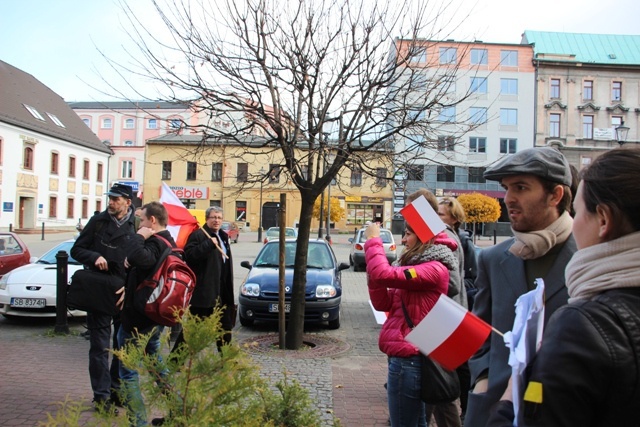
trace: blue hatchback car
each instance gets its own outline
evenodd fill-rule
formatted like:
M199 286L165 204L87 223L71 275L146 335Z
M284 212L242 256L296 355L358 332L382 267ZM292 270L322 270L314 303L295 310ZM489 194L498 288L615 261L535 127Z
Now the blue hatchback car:
M328 322L328 328L335 329L340 328L340 309L342 289L341 282L341 271L349 268L349 264L345 263L338 264L331 246L323 239L309 241L307 265L307 280L305 294L305 322ZM252 265L247 261L243 261L240 265L250 270L244 282L241 286L238 298L240 323L244 326L251 326L256 321L277 321L279 317L279 297L278 293L279 273L279 241L275 240L265 244ZM286 240L285 245L285 312L289 314L292 288L294 258L297 244L295 240Z

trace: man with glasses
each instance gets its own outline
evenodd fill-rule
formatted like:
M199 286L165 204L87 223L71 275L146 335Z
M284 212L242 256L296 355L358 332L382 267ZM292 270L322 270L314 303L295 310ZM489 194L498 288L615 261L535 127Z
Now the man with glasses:
M206 317L211 315L218 304L223 308L221 323L223 328L226 332L222 340L217 343L219 350L222 345L231 341L231 331L233 327L235 318L233 286L233 265L229 237L221 228L223 220L222 207L213 206L206 210L206 223L202 228L193 232L189 237L185 246L186 262L196 275L196 286L190 302L190 312L201 317ZM174 351L185 340L181 331L174 345Z

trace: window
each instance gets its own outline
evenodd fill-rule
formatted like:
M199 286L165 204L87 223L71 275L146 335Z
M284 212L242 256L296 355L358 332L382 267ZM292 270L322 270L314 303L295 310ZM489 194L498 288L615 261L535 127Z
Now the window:
M470 63L473 65L487 65L488 63L488 54L487 49L473 49L473 47L470 51Z
M615 101L621 101L621 96L622 82L619 82L616 81L612 82L612 100Z
M439 165L437 168L437 182L455 182L455 167L451 166Z
M504 109L500 109L500 125L507 126L515 126L518 124L517 121L517 109L508 109L502 108Z
M101 200L97 200L96 202L96 206L95 210L98 212L101 212L102 210L102 202Z
M56 218L57 216L57 197L53 196L52 196L50 197L49 198L49 215L47 215L51 218Z
M487 94L487 79L485 78L475 77L471 77L470 88L470 92L472 93L483 94Z
M197 163L193 162L187 162L187 167L186 180L196 180L197 172Z
M424 179L424 166L422 165L411 165L413 166L408 166L406 167L407 173L407 178L408 180L419 181L423 181Z
M83 163L83 179L85 180L89 180L89 176L90 170L89 172L90 167L90 163L89 160L84 160Z
M440 47L439 52L440 64L457 64L457 49L450 47Z
M501 78L500 95L518 95L518 80L509 78Z
M269 167L269 182L272 183L278 183L281 181L279 180L280 174L280 166L277 164L270 164Z
M470 167L469 169L468 182L471 183L485 183L486 181L483 175L486 168L482 167Z
M550 78L550 98L560 98L560 79L556 79L552 78L551 80Z
M45 120L43 116L33 107L29 105L25 104L22 105L32 114L32 116L39 120L43 121Z
M414 46L412 46L409 51L409 62L414 63L422 63L426 62L426 51L427 50L422 47Z
M486 153L486 138L484 137L470 137L469 140L469 152L478 153Z
M593 132L594 116L590 115L584 115L582 119L583 134L583 138L588 139L593 139Z
M74 200L73 198L69 198L68 200L67 198L67 217L68 219L72 219L75 218L74 209Z
M72 178L75 178L76 174L76 161L75 157L71 156L69 158L69 165L68 176Z
M58 153L54 152L51 153L51 158L50 173L53 174L58 174L59 166L59 157Z
M60 120L56 115L47 112L47 114L52 121L58 126L63 128L67 128L66 127Z
M172 130L178 130L181 128L182 124L182 123L181 119L171 119L169 122L169 128Z
M133 177L133 173L132 168L133 170L133 164L132 160L123 160L121 164L122 165L121 170L121 178L130 179Z
M407 113L407 121L411 122L414 121L419 121L424 120L425 116L425 112L423 111L413 110L409 109Z
M362 185L362 172L359 166L354 166L352 169L351 173L350 184L352 187L358 187Z
M84 199L83 198L81 208L82 210L81 215L84 219L88 218L88 200Z
M172 161L163 161L162 164L162 175L161 179L164 180L171 180L172 165Z
M612 116L611 119L611 124L613 128L615 128L622 125L622 117L620 116Z
M97 166L97 180L98 182L102 182L103 180L103 165L102 163L98 163Z
M211 181L215 181L220 182L222 181L222 163L212 163Z
M443 107L440 112L439 115L438 120L444 122L455 122L456 118L456 107L454 106L451 106L447 107Z
M517 140L513 138L501 138L500 141L500 153L503 154L512 154L516 152L516 148Z
M124 128L127 129L133 129L134 127L134 119L132 118L126 118L124 122Z
M591 80L585 80L583 83L583 100L593 100L593 81Z
M102 126L100 126L104 129L111 129L112 127L112 119L110 118L105 118L103 119L102 120Z
M455 141L453 137L451 136L446 137L444 136L439 136L438 139L438 145L437 147L438 151L454 151L455 149Z
M134 141L130 140L125 140L123 145L126 146L134 146Z
M248 164L246 163L238 163L237 168L237 182L246 182L248 178Z
M549 136L559 138L560 136L560 114L550 114L550 123Z
M514 67L518 66L518 51L512 50L501 50L501 59L500 64L503 66L507 66Z
M377 168L376 171L376 185L380 187L382 187L386 186L387 182L386 178L387 172L388 171L384 168Z
M34 153L34 149L32 145L26 145L23 152L23 168L27 170L33 170Z
M483 107L470 107L469 110L470 115L469 120L472 123L479 124L483 124L487 122L487 108Z
M90 118L83 118L82 120L85 124L86 126L90 128L91 126L91 122Z
M147 129L157 129L157 119L148 119L147 124Z
M235 221L246 221L246 201L236 201L235 214Z

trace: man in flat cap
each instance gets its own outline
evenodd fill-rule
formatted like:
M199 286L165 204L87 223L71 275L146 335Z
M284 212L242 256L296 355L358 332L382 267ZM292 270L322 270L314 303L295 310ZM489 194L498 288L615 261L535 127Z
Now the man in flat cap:
M126 257L126 248L135 234L135 218L132 206L132 187L116 182L106 194L109 198L107 210L94 215L85 226L71 249L70 254L87 269L103 271L117 269L119 274L124 274L124 261ZM117 348L116 334L120 323L118 318L106 314L89 312L86 317L90 343L89 356L89 374L94 397L93 399L97 410L108 410L115 404L119 404L119 365L117 358L113 358L109 368L109 350L111 346L112 322L114 327L113 346Z
M475 284L477 288L473 312L498 330L504 332L512 330L515 317L515 304L518 297L535 288L535 279L542 278L545 284L545 323L557 308L567 303L568 297L564 276L565 267L576 250L576 245L571 233L573 220L570 215L572 198L571 187L573 183L571 170L568 162L560 152L549 147L527 149L503 158L487 169L484 174L485 179L499 181L506 192L504 199L514 237L481 252L478 259L478 272ZM484 344L469 361L472 389L470 393L464 425L468 427L484 427L487 423L490 407L499 400L506 388L511 374L511 368L508 364L509 351L500 335L492 333Z

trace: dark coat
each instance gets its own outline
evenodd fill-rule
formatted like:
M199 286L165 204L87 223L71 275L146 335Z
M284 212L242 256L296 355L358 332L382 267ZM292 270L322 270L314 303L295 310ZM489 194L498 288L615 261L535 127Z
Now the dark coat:
M218 299L222 305L232 308L234 304L233 275L233 265L228 235L220 229L219 234L229 258L223 263L223 256L208 236L200 229L193 232L189 237L185 246L186 262L196 275L196 286L191 301L191 306L201 308L208 308L215 307ZM202 227L212 236L216 235L207 225Z

